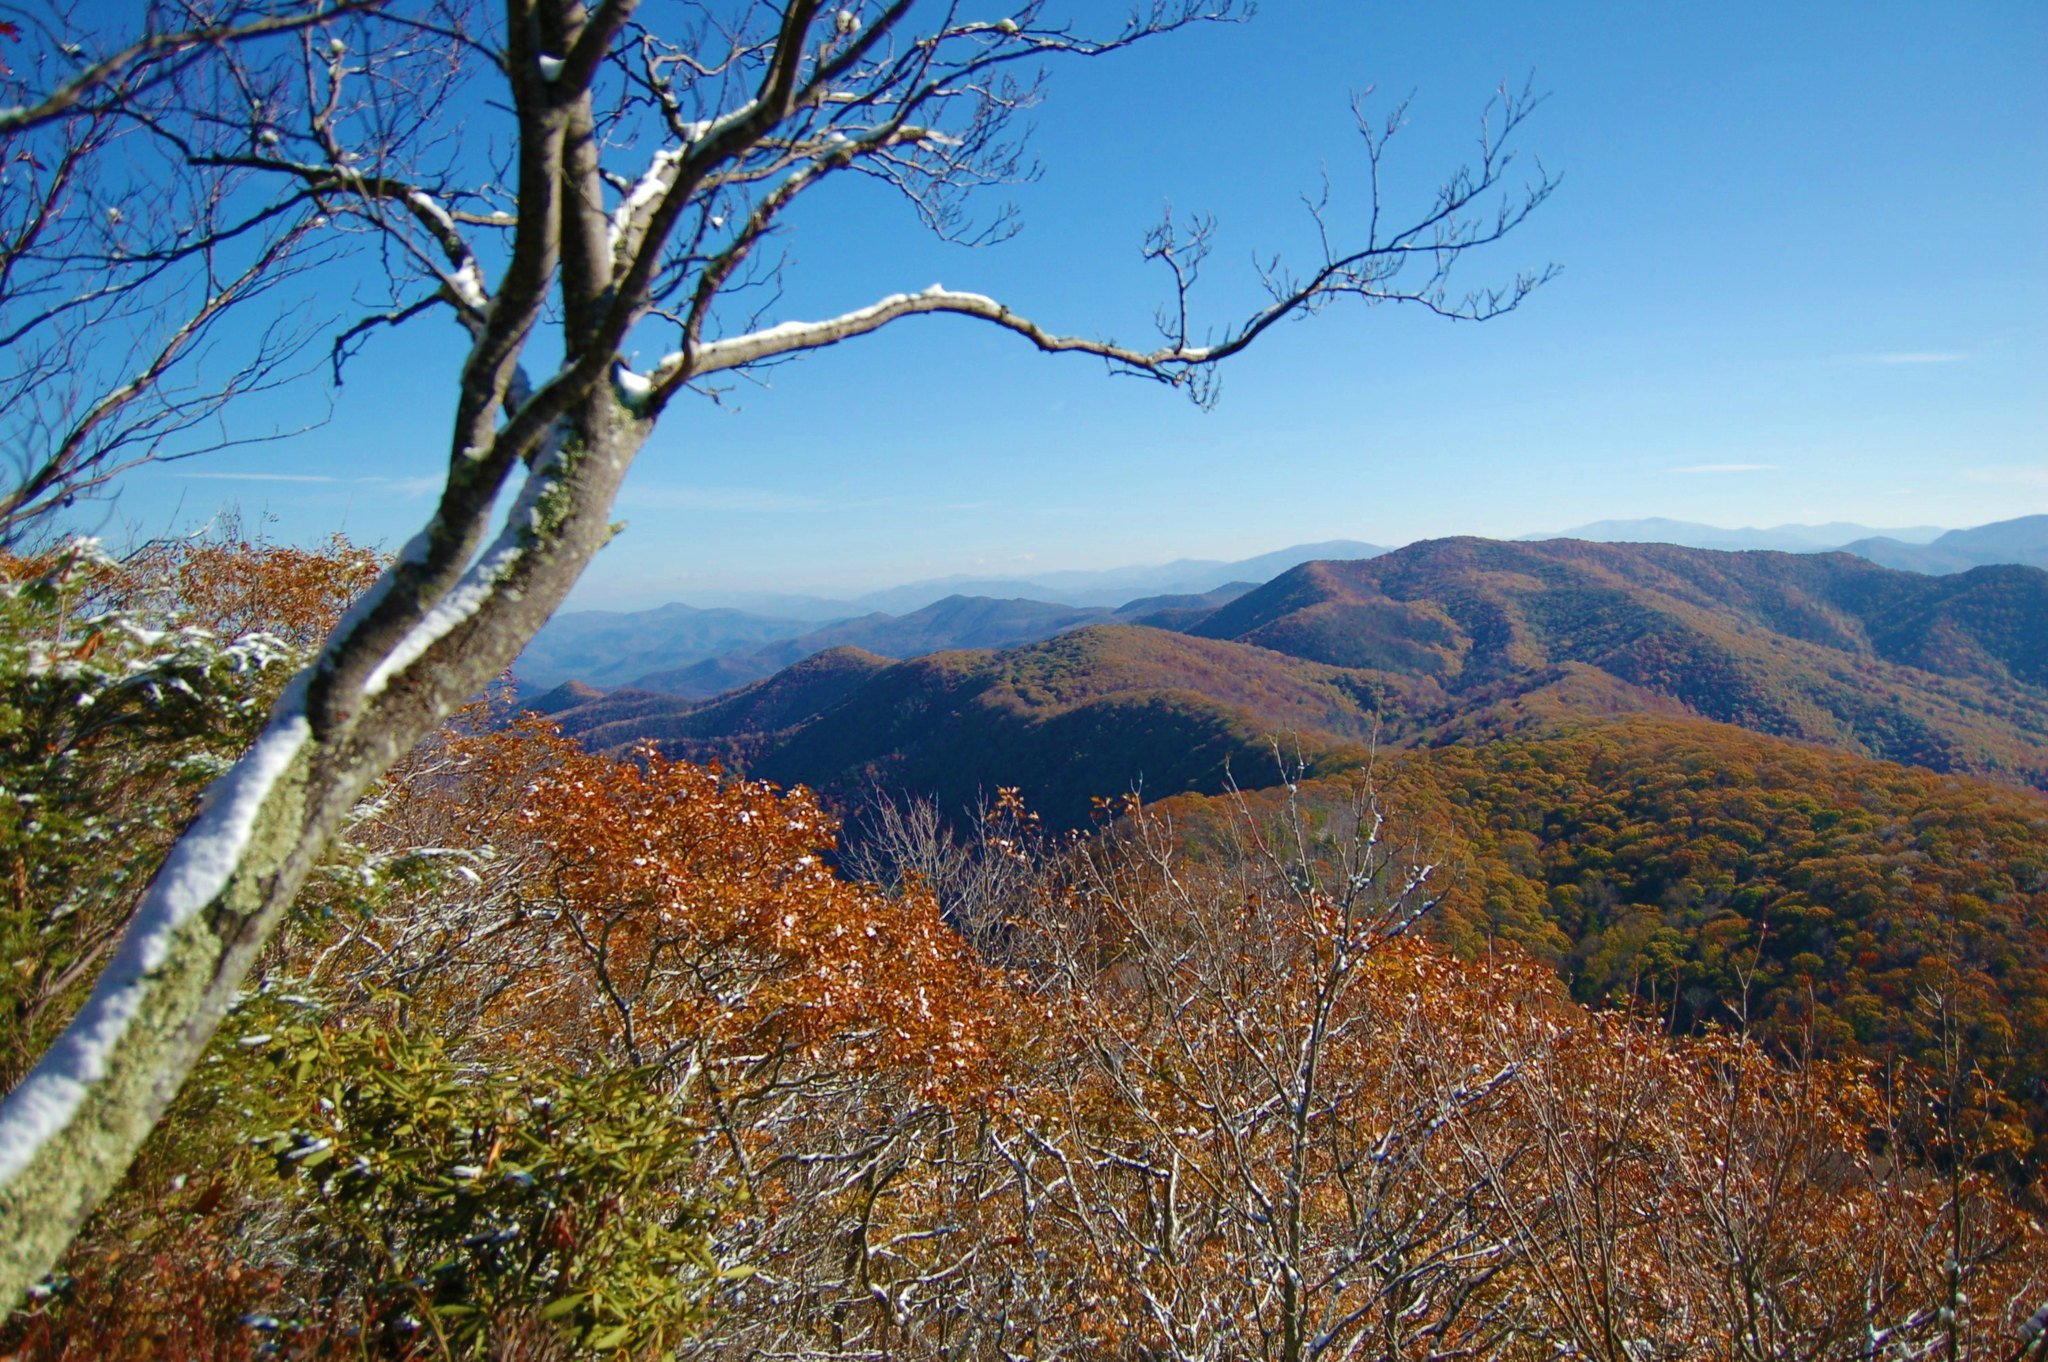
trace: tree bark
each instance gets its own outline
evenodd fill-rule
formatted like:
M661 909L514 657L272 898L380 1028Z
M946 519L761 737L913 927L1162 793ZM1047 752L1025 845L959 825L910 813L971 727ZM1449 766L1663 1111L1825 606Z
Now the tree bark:
M435 620L426 606L410 610L411 631L379 630L393 645L365 653L346 620L326 653L288 686L255 749L213 785L202 821L166 862L138 911L138 925L160 923L160 932L131 932L70 1028L0 1106L0 1306L11 1309L57 1261L93 1208L112 1190L206 1048L261 950L361 795L395 760L506 669L609 537L608 509L646 429L600 385L585 401L576 425L592 433L531 476L511 524L456 591L496 564L473 611L436 634L408 665L390 666ZM346 675L377 679L350 687L349 703L330 693L327 717L307 714L307 696L317 683ZM219 877L209 893L182 902L210 872Z

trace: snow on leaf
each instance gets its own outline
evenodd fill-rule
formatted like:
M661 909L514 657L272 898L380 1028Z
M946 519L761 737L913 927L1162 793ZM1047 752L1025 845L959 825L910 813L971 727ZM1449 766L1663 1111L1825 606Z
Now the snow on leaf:
M192 918L218 898L240 866L261 808L311 736L303 708L303 685L293 685L280 699L276 715L246 756L209 789L206 808L165 861L85 1005L33 1069L0 1104L0 1186L12 1182L49 1140L69 1126L95 1085L106 1077L110 1060L141 1007L151 977L167 960L175 934Z

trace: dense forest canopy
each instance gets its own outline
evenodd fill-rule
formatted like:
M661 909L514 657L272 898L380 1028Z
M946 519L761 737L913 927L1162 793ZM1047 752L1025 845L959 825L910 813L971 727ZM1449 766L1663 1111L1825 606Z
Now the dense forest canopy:
M1657 717L1571 725L1565 733L1389 756L1375 768L1379 799L1450 871L1434 930L1459 955L1482 957L1498 944L1552 965L1586 1004L1636 1000L1680 1030L1739 1026L1788 1049L1930 1060L1946 1027L1960 1027L2010 1105L1999 1114L2011 1152L2037 1166L2048 1125L2048 1055L2038 1040L2048 1029L2048 801L2029 791L1849 757L1699 721ZM1272 811L1294 798L1341 818L1360 778L1353 774L1227 799L1180 797L1160 806L1198 845L1248 807Z
M666 649L603 625L529 645L619 528L613 502L652 437L774 366L924 317L1214 403L1217 364L1337 302L1475 322L1515 312L1555 267L1471 271L1547 203L1559 181L1518 146L1540 92L1504 83L1444 167L1396 168L1408 107L1352 101L1355 185L1302 199L1304 253L1258 253L1218 318L1197 286L1219 227L1169 210L1135 244L1162 284L1154 340L1056 328L1042 301L897 281L811 313L792 231L839 238L890 271L920 258L858 225L863 191L948 247L1003 240L1014 219L977 192L1033 179L1022 124L1053 68L1248 17L1241 0L1009 5L770 0L154 0L132 16L67 5L0 8L0 1216L0 1356L29 1359L703 1359L1212 1362L1352 1359L2048 1359L2048 572L2013 562L2039 528L2016 523L1880 556L1955 570L1926 576L1847 554L1720 553L1664 545L1434 538L1353 562L1269 557L1266 570L1114 605L954 598L816 627L675 607ZM65 517L136 470L237 446L229 410L435 317L447 327L432 430L377 473L242 475L427 490L402 546L277 545L225 515L193 534L108 550ZM514 660L557 665L609 637L605 670L522 693ZM1086 128L1205 148L1207 140L1119 115ZM326 324L282 298L297 288L360 312Z
M2048 1254L2037 1220L2044 803L2030 792L1865 761L1693 720L1631 718L1554 735L1385 757L1372 769L1234 796L1105 803L1085 836L1054 833L1007 790L961 834L898 803L894 832L849 849L817 798L663 757L597 755L497 700L476 706L409 756L369 797L138 1167L6 1336L22 1357L829 1356L1325 1356L1363 1348L1516 1357L1994 1353L2030 1343ZM343 544L317 555L228 542L135 560L12 560L5 597L16 714L7 759L14 1017L44 1027L81 991L95 950L140 888L130 862L90 856L44 867L32 850L57 817L124 847L157 837L248 732L252 709L373 564ZM104 707L111 719L88 731L55 717ZM1634 988L1655 1010L1608 1008ZM1017 683L1071 688L1055 669Z

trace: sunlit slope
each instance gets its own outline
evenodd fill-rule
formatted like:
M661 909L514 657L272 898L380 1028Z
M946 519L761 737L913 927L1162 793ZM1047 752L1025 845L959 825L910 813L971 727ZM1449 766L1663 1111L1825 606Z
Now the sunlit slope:
M1719 552L1650 545L1439 540L1366 561L1309 563L1207 613L1183 604L1169 618L1191 631L1100 624L1004 652L942 652L898 665L856 648L834 649L710 702L624 690L559 709L555 717L587 746L613 751L652 738L676 754L735 763L756 774L845 793L871 783L957 803L1012 784L1058 821L1085 819L1091 797L1264 785L1275 777L1274 744L1313 763L1351 760L1372 740L1385 749L1482 742L1596 718L1646 714L1700 717L1864 756L2048 787L2048 573L2021 567L1982 568L1942 578L1894 572L1849 556Z
M1515 701L1560 686L1597 696L1607 712L1634 694L1646 709L1675 703L1704 717L1882 758L2048 784L2048 572L1998 566L1940 578L1897 572L1842 554L1727 553L1653 545L1453 539L1425 542L1372 560L1305 564L1192 624L1191 631L1342 666L1381 669L1422 683L1406 726L1461 737L1515 730ZM1551 718L1573 706L1537 704Z
M751 774L849 792L871 782L956 803L1013 784L1050 817L1066 823L1086 819L1090 797L1130 791L1220 790L1233 777L1253 786L1275 778L1275 738L1288 753L1318 754L1368 738L1384 696L1372 676L1239 645L1132 626L1095 626L1007 652L948 652L876 670L831 708L788 730L767 733L757 713L792 713L777 695L804 682L798 667L661 727L664 750L689 757L741 756Z
M1943 1022L1928 1001L1940 994L1980 1054L1998 1056L1993 1075L2036 1140L2048 1134L2048 796L2005 784L1874 761L1696 719L1638 716L1573 725L1550 735L1397 754L1378 763L1376 786L1391 826L1440 869L1436 930L1468 954L1505 942L1556 965L1582 1001L1601 1002L1636 993L1682 1028L1748 1019L1788 1045L1929 1057ZM1182 796L1164 804L1183 834L1200 841L1237 824L1248 808L1255 820L1276 816L1287 792L1267 789L1238 800ZM1358 780L1350 775L1302 782L1299 794L1329 827L1354 803Z

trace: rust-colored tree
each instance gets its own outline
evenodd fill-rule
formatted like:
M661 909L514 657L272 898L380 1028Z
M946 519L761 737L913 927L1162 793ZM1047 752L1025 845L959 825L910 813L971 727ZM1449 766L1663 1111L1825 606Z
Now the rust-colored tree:
M985 295L936 287L893 294L832 318L766 322L749 303L778 267L768 250L797 203L860 176L894 187L932 229L975 236L962 196L1012 171L1014 120L1033 102L1036 72L1053 60L1097 57L1230 13L1229 0L1154 0L1098 30L1035 0L993 19L918 0L871 0L835 10L810 0L685 6L672 22L644 15L634 0L508 0L501 8L395 3L303 14L293 31L192 48L205 68L167 108L143 110L104 61L87 65L82 89L28 94L23 110L71 96L134 118L175 154L169 175L233 173L292 207L309 230L368 231L384 246L380 304L344 341L430 314L452 319L469 343L450 393L443 489L433 514L282 699L271 723L172 856L74 1024L0 1107L0 1300L17 1300L115 1180L188 1072L268 937L360 795L382 771L511 662L611 533L610 503L630 463L677 400L750 367L855 339L912 316L948 315L996 327L1048 352L1080 354L1205 395L1205 376L1285 318L1348 296L1483 318L1515 307L1541 274L1465 294L1451 284L1456 262L1508 235L1550 192L1546 178L1517 187L1509 147L1531 101L1505 98L1475 159L1408 212L1326 224L1320 256L1269 276L1270 304L1204 332L1185 303L1206 243L1203 231L1163 227L1145 246L1177 290L1160 343L1139 347L1059 333ZM1361 125L1375 169L1398 122ZM665 356L640 372L623 362L638 348ZM513 510L494 535L494 509L507 494Z
M236 1310L302 1322L309 1343L374 1326L396 1356L429 1351L423 1310L468 1348L524 1347L626 1326L612 1314L580 1327L590 1275L686 1221L702 1251L604 1284L608 1301L685 1297L660 1319L664 1344L699 1357L1303 1358L1370 1355L1612 1358L1978 1356L2020 1349L2044 1289L2042 1232L1972 1152L1994 1131L1963 1109L1983 1084L1957 1073L1888 1088L1856 1065L1790 1061L1726 1033L1678 1040L1642 1018L1587 1012L1544 965L1509 954L1462 961L1418 934L1436 872L1361 784L1345 818L1244 801L1233 828L1191 845L1158 811L1128 806L1092 839L1067 847L1014 838L1030 821L1008 796L990 812L1006 870L999 970L977 955L911 875L887 892L834 876L834 827L812 798L641 753L631 762L591 756L534 722L498 728L486 714L418 748L360 809L346 848L294 923L238 1036L305 1074L290 1127L264 1140L312 1208L281 1209L242 1189L262 1237L237 1247L209 1228L209 1262L318 1264L236 1294ZM585 1174L535 1211L516 1180L461 1199L493 1160L561 1159L520 1114L593 1085L641 1124L599 1130L604 1148L661 1149L652 1180L605 1192ZM219 1332L188 1280L101 1236L88 1255L97 1326L140 1339L163 1308L115 1289L123 1274L156 1274L181 1314L164 1329ZM536 1235L558 1276L470 1290L487 1247ZM278 995L318 1000L319 1046L279 1049ZM76 1338L77 1314L44 1325L50 1356ZM408 1302L415 1331L392 1333L391 1290ZM1904 1129L1931 1111L1954 1143Z

